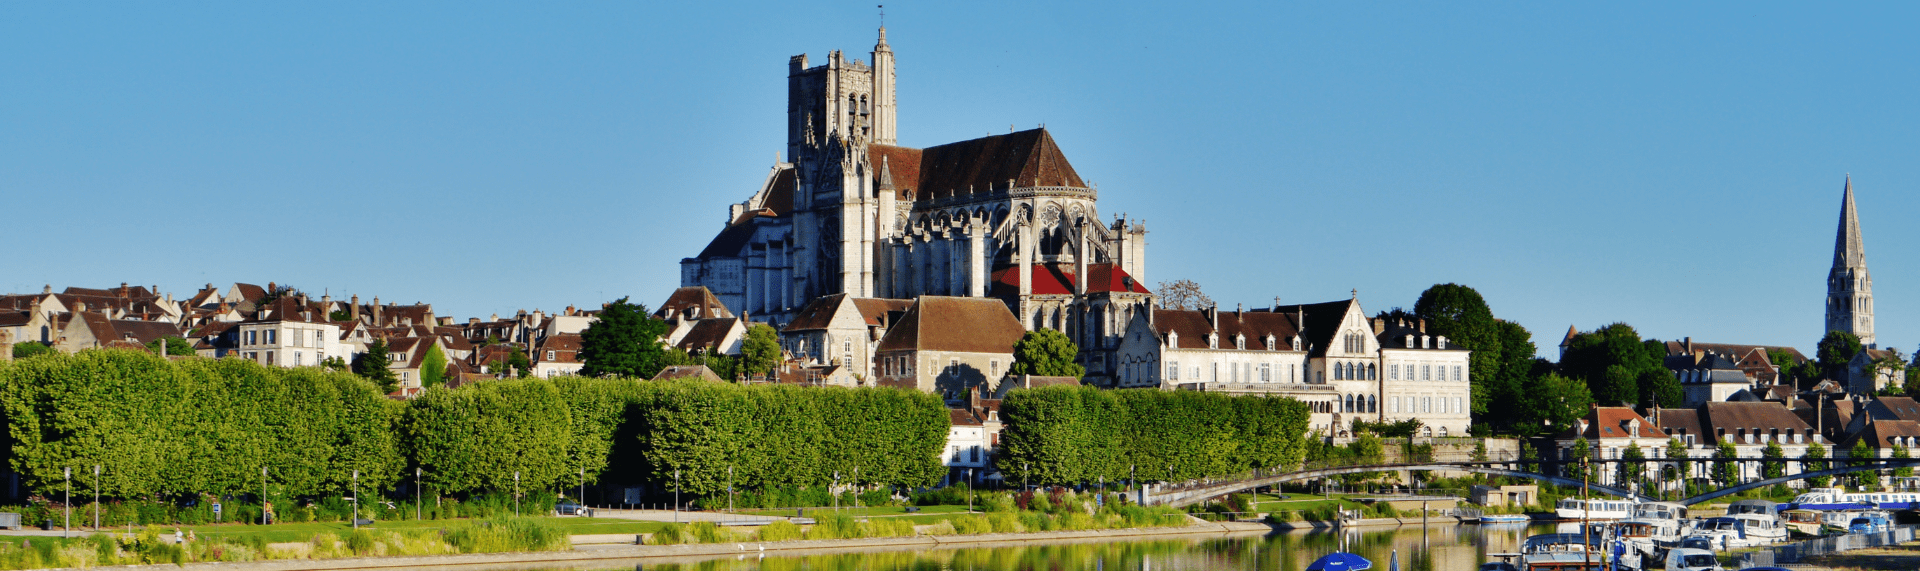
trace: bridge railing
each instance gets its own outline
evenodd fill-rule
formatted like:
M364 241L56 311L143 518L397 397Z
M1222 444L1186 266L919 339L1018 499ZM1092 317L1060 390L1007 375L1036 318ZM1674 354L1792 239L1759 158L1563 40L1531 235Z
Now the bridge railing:
M1811 558L1868 548L1896 545L1914 540L1916 536L1915 526L1900 526L1887 531L1874 533L1836 535L1782 545L1745 554L1736 559L1739 568L1754 566L1770 566L1782 564L1799 563Z

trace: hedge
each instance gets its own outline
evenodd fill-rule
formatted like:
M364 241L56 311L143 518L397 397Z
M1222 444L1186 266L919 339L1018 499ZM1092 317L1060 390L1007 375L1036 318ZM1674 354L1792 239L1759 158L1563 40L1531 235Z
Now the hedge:
M75 492L93 492L91 465L107 468L98 489L104 498L164 498L258 492L261 466L269 466L273 498L342 495L358 469L360 490L389 490L413 479L416 466L432 495L515 491L515 471L521 492L569 488L580 482L656 483L670 490L677 469L682 490L693 496L724 493L730 480L739 490L823 486L834 482L909 487L932 485L945 472L940 457L948 431L948 413L938 397L913 391L673 381L575 378L489 380L452 389L431 387L413 401L390 401L372 383L351 374L312 368L268 368L243 359L164 359L139 351L91 350L72 355L48 355L0 365L0 413L5 415L4 453L28 490L49 495L63 488L62 467L73 467Z
M1011 391L1001 405L1004 449L996 462L1008 481L1066 485L1128 479L1131 473L1141 480L1179 480L1230 475L1257 468L1299 465L1304 458L1308 407L1291 397L1233 396L1193 391L1103 390L1085 386L1054 386Z

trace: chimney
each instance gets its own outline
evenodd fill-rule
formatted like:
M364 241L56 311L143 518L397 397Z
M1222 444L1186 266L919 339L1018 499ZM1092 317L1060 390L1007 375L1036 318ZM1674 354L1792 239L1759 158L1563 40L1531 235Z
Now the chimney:
M1384 334L1386 326L1386 319L1372 319L1370 321L1373 327L1373 331L1376 336Z
M1217 312L1217 305L1201 309L1204 315L1209 322L1213 331L1218 331L1219 327L1219 324Z
M468 323L470 325L477 325L480 320L476 317L470 317Z
M1691 340L1690 336L1683 338L1683 344L1684 352L1688 354L1692 354L1693 352Z
M1426 333L1426 323L1423 318L1417 320L1417 328L1420 333Z
M350 299L350 305L349 312L352 321L359 321L361 316L361 306L357 294L353 294Z
M86 304L83 302L75 302L74 313L84 313L86 310Z
M373 321L372 325L379 327L384 326L382 319L382 308L379 301L379 297L374 296L372 305L373 313L372 317Z
M43 286L43 295L52 294L51 285L49 284Z
M570 316L577 316L577 311L574 305L570 305L566 307L566 311L565 315Z

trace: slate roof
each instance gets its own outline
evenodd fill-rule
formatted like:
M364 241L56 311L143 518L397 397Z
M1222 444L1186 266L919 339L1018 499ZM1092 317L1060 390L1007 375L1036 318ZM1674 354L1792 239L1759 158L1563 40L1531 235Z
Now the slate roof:
M878 351L914 350L1011 354L1015 344L1027 331L1000 300L989 298L922 296L888 332L879 343Z
M1758 349L1763 355L1769 350L1783 350L1792 354L1795 364L1803 363L1808 359L1797 349L1792 347L1718 343L1710 343L1694 341L1689 343L1694 351L1707 351L1723 355L1741 356ZM1665 342L1666 350L1668 355L1687 355L1688 342L1683 340Z
M1020 187L1038 186L1087 188L1046 129L1039 128L919 149L876 144L870 144L868 149L877 177L883 162L899 197L924 200L969 192L986 193L990 190L1004 192L1010 180Z
M1880 396L1867 403L1867 411L1877 420L1885 419L1911 421L1920 421L1920 403L1909 397Z

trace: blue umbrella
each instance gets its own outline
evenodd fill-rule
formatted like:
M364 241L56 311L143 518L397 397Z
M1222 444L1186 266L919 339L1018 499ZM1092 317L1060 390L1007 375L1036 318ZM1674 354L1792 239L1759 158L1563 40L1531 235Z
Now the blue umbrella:
M1307 571L1357 571L1371 569L1372 565L1371 561L1359 555L1343 552L1335 552L1322 557L1314 561L1307 567Z

